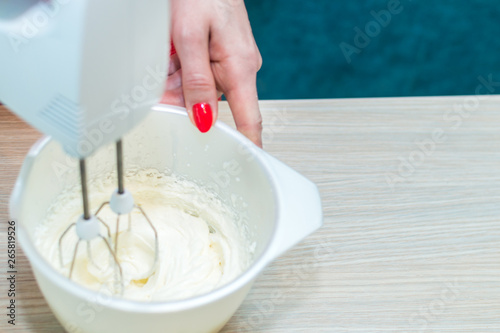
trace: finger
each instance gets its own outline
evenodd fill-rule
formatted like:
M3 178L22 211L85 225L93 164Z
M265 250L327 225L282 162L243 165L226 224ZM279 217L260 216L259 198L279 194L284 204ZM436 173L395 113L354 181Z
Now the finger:
M179 87L174 89L165 91L164 95L163 95L161 100L160 103L165 104L179 106L184 108L185 104L182 88L183 87Z
M237 129L254 143L258 146L262 148L262 119L258 102L258 98L256 86L256 75L249 75L251 76L246 76L245 81L242 81L232 89L224 92L225 95L233 115Z
M180 63L179 58L177 54L175 54L170 57L170 59L168 75L170 75L180 69Z
M215 122L218 113L217 104L217 95L214 78L211 69L209 53L209 37L208 33L209 29L194 25L190 27L189 33L181 36L182 40L177 41L174 33L174 41L182 69L182 83L186 107L191 120L201 132L207 132Z
M165 90L173 90L180 87L182 88L182 69L180 69L168 76Z

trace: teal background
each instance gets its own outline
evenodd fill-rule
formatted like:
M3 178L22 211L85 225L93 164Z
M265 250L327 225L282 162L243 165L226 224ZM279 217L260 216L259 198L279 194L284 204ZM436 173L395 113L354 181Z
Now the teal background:
M494 81L500 81L500 0L486 0L454 1L450 0L434 1L401 0L402 13L392 15L388 27L381 27L380 31L359 54L353 54L351 64L347 62L339 46L343 42L354 45L355 27L364 30L367 23L375 20L369 12L387 9L389 1L373 0L358 1L314 0L246 0L246 4L255 38L263 57L263 66L258 75L259 98L266 99L328 98L473 94L480 75L486 77L491 73Z

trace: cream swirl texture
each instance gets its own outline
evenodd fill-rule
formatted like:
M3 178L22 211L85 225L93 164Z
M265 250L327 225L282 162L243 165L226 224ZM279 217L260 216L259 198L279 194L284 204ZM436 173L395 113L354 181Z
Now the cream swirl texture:
M124 290L123 298L143 301L174 300L184 299L209 292L233 280L249 266L252 258L251 246L242 226L237 223L237 213L215 196L195 183L173 176L168 176L155 170L143 170L129 174L126 178L126 188L133 194L135 202L142 207L155 227L158 235L158 262L154 266L155 248L154 232L138 209L132 210L130 227L127 215L121 215L117 232L117 216L106 205L98 215L110 228L109 242L121 266ZM37 228L36 247L54 268L67 276L71 266L75 246L79 240L73 227L62 240L62 266L59 255L59 237L82 213L80 188L76 188L62 193L49 209L47 215ZM71 279L88 288L109 294L119 293L119 276L114 260L102 239L96 239L89 242L90 256L85 241L80 242ZM90 205L94 212L102 202L108 201L116 185L116 179L110 175L93 181L89 185ZM109 231L102 225L101 234L107 237Z

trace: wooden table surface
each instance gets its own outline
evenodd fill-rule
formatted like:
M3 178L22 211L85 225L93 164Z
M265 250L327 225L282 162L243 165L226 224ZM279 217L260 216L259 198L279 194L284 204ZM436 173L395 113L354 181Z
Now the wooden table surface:
M246 301L222 331L231 332L500 332L500 96L458 97L267 101L261 103L265 126L264 139L265 149L315 182L320 187L324 208L324 227L269 266L256 282ZM40 294L27 259L18 252L17 313L15 329L7 324L6 238L7 206L8 198L24 156L40 134L0 106L0 261L0 331L59 332L63 331ZM233 124L226 104L221 102L221 120Z

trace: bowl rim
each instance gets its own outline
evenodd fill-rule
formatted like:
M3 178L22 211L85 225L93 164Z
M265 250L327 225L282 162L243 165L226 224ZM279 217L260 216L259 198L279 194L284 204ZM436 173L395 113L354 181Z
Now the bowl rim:
M243 273L231 281L207 293L180 300L166 301L141 301L126 299L120 297L106 295L106 301L98 303L101 306L121 311L147 314L156 313L169 313L195 309L220 300L236 292L252 282L275 257L268 254L270 248L275 243L280 222L280 189L277 182L275 173L263 150L255 145L242 134L217 119L214 128L222 132L233 140L244 145L260 166L273 190L273 195L275 202L275 222L270 239L262 252ZM30 265L34 266L43 275L68 293L83 300L94 300L103 294L80 285L64 276L53 268L38 251L28 234L24 229L22 221L19 221L20 230L19 235L19 242L29 260ZM185 108L163 104L159 104L153 107L151 112L159 112L170 113L187 118L188 116ZM27 154L35 158L53 139L49 136L42 136L31 148ZM23 181L20 175L16 181L15 189L19 183Z

